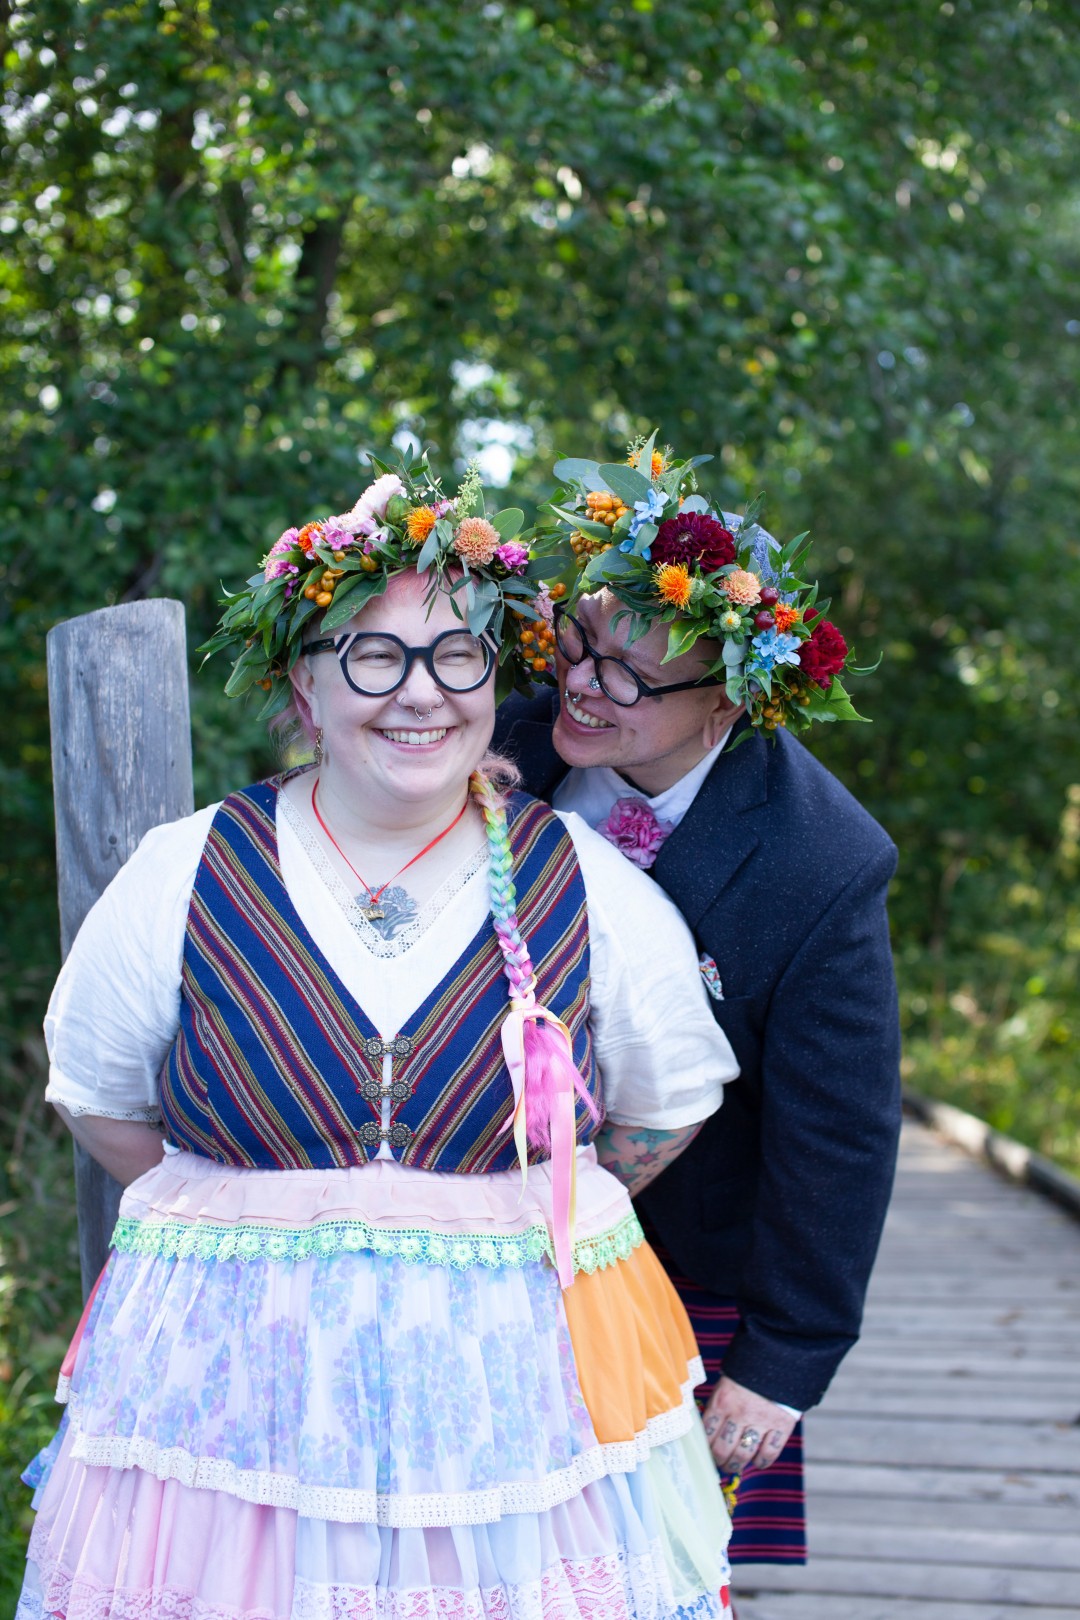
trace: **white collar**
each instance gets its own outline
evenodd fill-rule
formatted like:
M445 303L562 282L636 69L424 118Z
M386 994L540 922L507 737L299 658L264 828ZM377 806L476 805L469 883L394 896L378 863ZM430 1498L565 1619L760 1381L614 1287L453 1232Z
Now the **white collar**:
M658 818L676 827L682 820L731 735L730 728L719 743L673 785L654 796L649 796L609 767L576 767L571 769L555 791L553 802L559 810L576 812L593 827L606 818L616 801L621 798L638 798L644 800Z

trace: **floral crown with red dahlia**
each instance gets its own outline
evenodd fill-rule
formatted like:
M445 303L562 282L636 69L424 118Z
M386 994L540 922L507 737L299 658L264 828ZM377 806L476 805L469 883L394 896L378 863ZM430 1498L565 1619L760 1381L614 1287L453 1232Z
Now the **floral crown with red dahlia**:
M603 464L580 458L562 459L553 470L564 486L548 504L557 519L560 544L567 529L577 571L573 596L609 589L630 617L630 645L660 622L669 626L665 663L691 650L701 637L719 644L720 653L706 673L723 677L728 699L743 704L754 727L802 731L815 721L860 720L839 677L869 672L854 667L853 656L838 628L823 616L830 604L818 601L818 586L800 578L809 549L806 533L781 546L756 522L760 497L741 519L725 513L699 491L696 469L712 459L708 454L677 460L669 448L657 450L654 435L631 446L627 463Z
M473 636L486 636L498 648L500 693L550 676L553 666L552 597L543 579L560 571L561 559L533 557L520 538L525 513L513 507L487 515L479 474L472 463L456 495L446 497L424 454L405 453L396 464L369 457L377 476L348 512L286 529L242 590L225 595L217 633L199 649L206 657L223 650L235 656L225 693L234 697L257 687L267 694L260 716L269 718L284 709L292 692L288 674L300 655L308 622L320 616L319 634L332 634L383 591L392 576L411 569L430 580L428 603L443 591Z

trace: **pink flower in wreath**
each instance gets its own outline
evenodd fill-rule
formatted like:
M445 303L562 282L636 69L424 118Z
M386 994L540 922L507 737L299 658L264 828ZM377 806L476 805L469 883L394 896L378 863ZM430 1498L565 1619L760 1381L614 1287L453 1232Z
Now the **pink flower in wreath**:
M288 555L298 547L299 531L295 528L288 528L271 548L264 561L264 579L268 581L287 575L296 575L299 571L295 564L288 561Z
M666 837L672 832L674 824L659 819L644 799L628 796L617 800L606 818L597 825L597 830L635 865L647 870L653 864Z
M529 557L527 548L518 541L508 541L499 546L495 553L495 557L509 572L519 572L524 570L528 563Z
M533 600L533 606L540 614L545 623L550 626L554 624L554 600L546 583L542 581L538 587L537 594Z

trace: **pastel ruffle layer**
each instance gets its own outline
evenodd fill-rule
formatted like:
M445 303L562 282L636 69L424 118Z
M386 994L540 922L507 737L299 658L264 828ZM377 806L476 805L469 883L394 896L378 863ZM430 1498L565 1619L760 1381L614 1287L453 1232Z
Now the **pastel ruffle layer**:
M17 1620L37 1620L57 1613L69 1620L372 1620L573 1620L585 1614L592 1620L719 1620L726 1565L722 1553L687 1507L716 1484L707 1450L684 1441L660 1449L633 1473L596 1482L567 1503L540 1515L514 1515L486 1526L397 1529L328 1523L155 1479L139 1470L78 1469L61 1456L57 1471L64 1484L43 1504L31 1544L32 1574Z
M584 1152L579 1159L578 1278L563 1294L549 1260L550 1174L534 1166L523 1197L519 1175L437 1176L381 1161L354 1171L257 1172L230 1169L184 1154L171 1156L125 1194L115 1252L72 1362L67 1429L40 1497L28 1581L17 1620L375 1620L512 1620L693 1620L720 1617L728 1520L691 1393L702 1372L684 1312L636 1225L623 1189Z

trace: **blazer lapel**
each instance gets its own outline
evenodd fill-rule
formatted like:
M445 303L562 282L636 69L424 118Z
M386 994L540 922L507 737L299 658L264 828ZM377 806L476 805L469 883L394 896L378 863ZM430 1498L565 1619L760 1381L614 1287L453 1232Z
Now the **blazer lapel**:
M676 903L692 929L760 842L751 812L767 800L767 743L757 734L737 744L735 737L720 755L679 826L664 843L650 872Z

